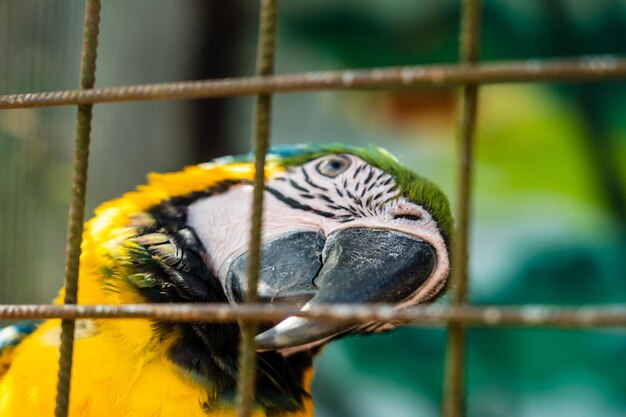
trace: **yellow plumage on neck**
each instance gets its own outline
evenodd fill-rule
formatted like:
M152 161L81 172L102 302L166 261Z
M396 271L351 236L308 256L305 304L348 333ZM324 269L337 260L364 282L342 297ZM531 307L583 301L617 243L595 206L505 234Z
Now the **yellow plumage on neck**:
M186 370L173 363L167 356L168 349L177 339L176 333L156 338L152 321L136 319L118 320L77 320L70 402L70 417L134 417L157 416L216 417L234 416L235 412L231 404L220 403L217 392ZM86 224L82 248L78 299L80 304L124 304L145 302L128 282L117 275L125 272L126 247L122 243L135 234L134 221L141 220L142 213L170 198L208 189L226 180L253 179L254 167L248 163L235 163L226 165L193 166L176 173L150 175L148 184L100 206L96 211L96 216ZM12 354L13 360L7 373L0 376L0 415L6 417L53 416L59 354L60 320L48 320L16 347ZM312 416L311 400L306 398L303 411L283 414L292 417ZM277 165L269 163L266 169L266 176L271 177L283 169ZM309 386L313 374L310 370L305 373L305 387ZM263 416L264 412L258 409L254 416ZM62 292L55 302L62 301Z

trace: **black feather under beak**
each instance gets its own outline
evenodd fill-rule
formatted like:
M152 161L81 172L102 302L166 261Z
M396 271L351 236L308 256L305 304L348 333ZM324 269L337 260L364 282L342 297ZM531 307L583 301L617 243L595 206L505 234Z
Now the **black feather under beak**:
M436 267L437 260L436 251L429 243L416 237L390 229L374 229L362 227L342 229L330 235L326 241L323 236L315 232L300 232L281 237L263 246L262 262L263 266L258 289L260 298L267 302L291 302L306 310L309 306L333 303L400 303L410 297L432 274ZM295 347L324 340L358 327L359 323L339 323L294 317L290 317L258 335L256 339L258 350L272 350ZM238 302L242 299L247 258L245 254L234 261L229 271L227 287L232 300Z

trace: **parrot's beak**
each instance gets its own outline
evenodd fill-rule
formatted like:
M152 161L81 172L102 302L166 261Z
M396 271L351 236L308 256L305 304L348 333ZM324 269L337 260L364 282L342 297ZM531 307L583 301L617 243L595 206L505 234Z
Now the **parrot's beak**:
M322 266L322 255L325 243L324 237L321 233L308 231L302 231L284 235L266 244L262 247L262 268L260 272L258 287L258 295L261 302L275 302L294 303L301 307L315 295L316 291L314 281ZM248 254L244 253L233 262L228 271L226 287L227 295L232 302L239 303L243 300L246 284Z
M265 245L263 249L263 267L258 288L262 300L272 302L293 302L304 310L312 306L334 303L387 303L398 304L409 298L432 275L437 263L436 251L429 243L415 236L390 229L376 229L361 227L355 227L340 230L329 235L325 242L323 235L313 232L300 232L282 237ZM326 340L358 327L360 323L340 323L294 317L290 317L258 335L256 341L258 350L275 350L296 347ZM234 295L241 294L241 275L235 272L238 262L246 263L245 259L234 262L229 276Z

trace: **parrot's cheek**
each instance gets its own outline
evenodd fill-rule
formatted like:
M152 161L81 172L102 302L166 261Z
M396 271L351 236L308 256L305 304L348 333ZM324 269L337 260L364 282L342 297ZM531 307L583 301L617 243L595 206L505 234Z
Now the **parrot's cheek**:
M437 258L435 249L427 242L414 236L391 229L377 229L361 227L341 229L329 235L326 242L321 235L311 232L302 232L289 235L268 244L263 248L263 266L258 289L262 299L271 302L293 302L304 310L310 306L334 303L386 303L399 304L408 299L426 282L436 268ZM275 350L319 343L358 327L360 323L338 323L294 317L289 317L256 337L257 345L260 350ZM239 282L240 288L233 294L241 294L241 278L231 280L231 284Z

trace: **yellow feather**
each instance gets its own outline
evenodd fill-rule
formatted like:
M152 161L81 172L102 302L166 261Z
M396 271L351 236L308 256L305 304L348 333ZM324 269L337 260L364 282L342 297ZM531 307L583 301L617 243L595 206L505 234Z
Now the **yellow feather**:
M198 416L223 417L236 415L231 405L218 403L217 395L212 398L211 388L195 380L190 373L171 362L167 357L167 349L178 338L174 333L165 340L155 340L151 322L147 320L125 319L121 320L78 320L77 325L71 385L70 417L139 417ZM176 173L150 175L148 184L100 206L96 211L96 216L86 224L82 247L78 299L80 304L117 304L140 303L142 299L121 276L131 268L123 263L128 251L123 243L135 233L132 223L135 217L166 199L204 190L228 179L253 179L254 167L247 163L193 166ZM0 378L0 417L52 416L54 409L59 353L60 320L48 320L14 349L9 370ZM313 415L313 405L309 399L302 412L282 414L285 417L305 417ZM266 176L271 177L283 169L270 163L266 169ZM313 374L310 370L305 377L305 386L309 386ZM106 290L105 282L114 283L116 291ZM62 303L62 290L55 302ZM259 417L265 414L258 409L254 416ZM211 404L212 410L203 408L202 404Z

